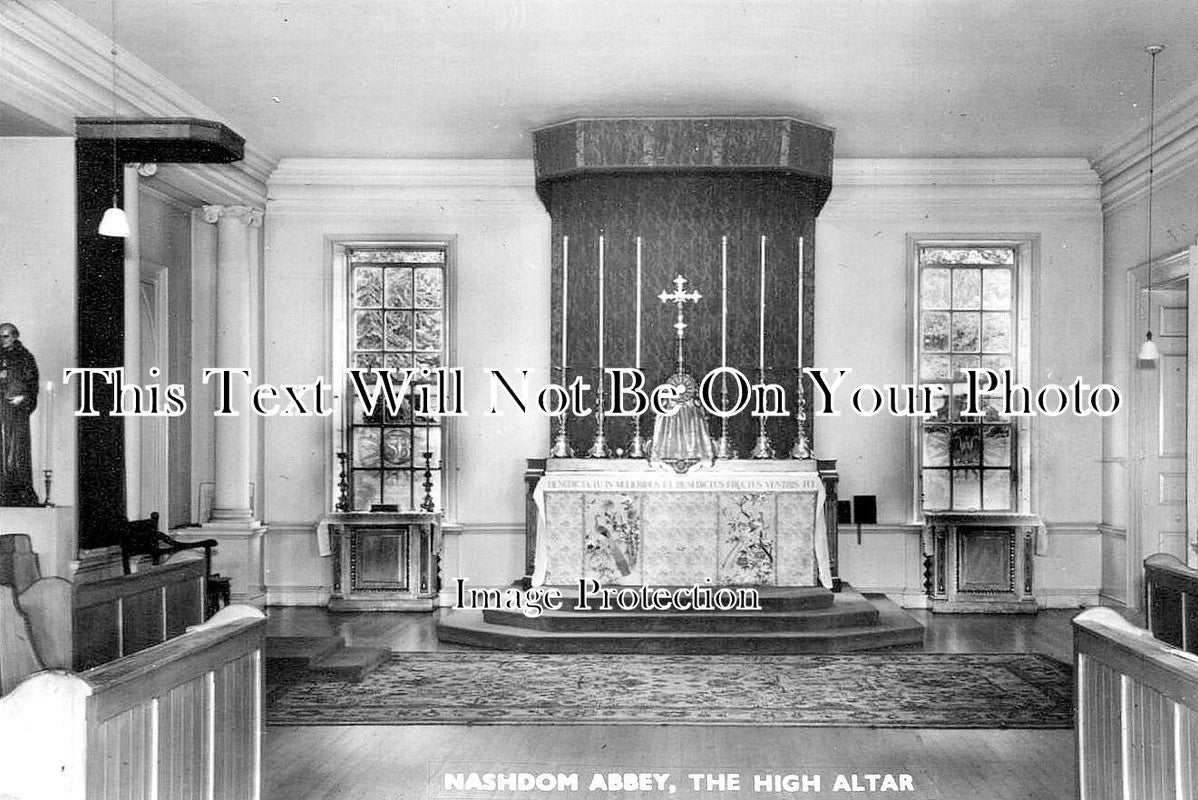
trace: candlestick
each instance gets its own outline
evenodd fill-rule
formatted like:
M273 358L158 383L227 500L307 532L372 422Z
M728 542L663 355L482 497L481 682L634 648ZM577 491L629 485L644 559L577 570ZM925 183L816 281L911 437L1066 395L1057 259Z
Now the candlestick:
M797 360L798 366L801 371L803 364L803 340L804 318L804 306L803 302L804 290L804 239L800 235L799 242L799 261L798 302L798 343Z
M604 262L604 236L600 233L599 240L598 285L598 353L600 384L600 392L602 392L604 360L604 273L605 269Z
M641 367L641 327L642 305L642 237L636 236L636 305L635 342L635 366L638 371ZM641 435L641 419L639 414L633 418L633 435L626 452L628 458L642 458L646 455L645 451L644 440Z
M635 367L639 370L641 366L641 325L642 303L642 237L636 236L636 312L635 335Z
M569 263L569 235L563 235L563 259L561 308L561 325L560 382L563 387L567 386L568 343L568 285ZM551 457L558 458L573 458L574 452L569 443L568 436L565 411L558 416L558 431L550 452Z
M598 409L595 416L597 429L595 437L587 455L592 458L607 458L610 454L605 439L604 392L605 377L604 372L604 283L605 261L605 242L604 235L600 232L599 239L599 257L598 310L599 314L598 327L599 340L598 345L598 372L599 378L596 396L598 401Z
M766 237L762 235L760 241L760 290L759 313L759 371L764 375L765 364L764 351L765 325L765 295L766 273Z
M561 316L561 359L563 386L565 382L565 368L567 364L568 326L568 285L569 263L569 236L563 236L563 258Z
M803 345L804 311L803 297L804 293L804 239L800 236L799 243L798 327L797 384L795 420L795 434L790 455L791 459L810 459L812 454L806 432L807 414L805 408L805 395L803 387Z
M727 281L727 236L723 235L721 240L721 367L725 370L721 375L721 388L722 408L727 408L727 296L728 292ZM729 459L735 457L728 434L728 417L721 417L721 435L715 443L714 458Z
M44 403L43 444L43 469L48 470L52 469L53 441L53 425L55 413L55 385L53 381L46 381L46 395Z

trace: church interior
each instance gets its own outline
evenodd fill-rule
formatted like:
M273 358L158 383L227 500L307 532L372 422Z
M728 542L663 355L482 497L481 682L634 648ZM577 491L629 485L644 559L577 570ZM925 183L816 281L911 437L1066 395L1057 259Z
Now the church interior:
M671 772L680 797L904 794L911 797L1193 797L1198 790L1198 477L1198 368L1188 360L1189 298L1198 294L1198 50L1181 33L1198 29L1198 6L1181 0L897 3L522 0L242 2L139 0L6 0L0 13L0 797L422 798L567 796L656 797L675 792L623 779ZM584 779L569 791L475 785L460 776L573 773ZM760 671L771 690L708 702L691 684L744 683ZM1009 698L1055 680L1041 717ZM656 693L676 695L671 713L654 712ZM976 701L959 717L952 687Z

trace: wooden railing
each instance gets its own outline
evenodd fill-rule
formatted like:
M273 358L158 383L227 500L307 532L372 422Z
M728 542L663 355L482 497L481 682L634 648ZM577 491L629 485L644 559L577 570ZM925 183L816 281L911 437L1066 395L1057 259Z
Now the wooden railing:
M1082 800L1178 800L1198 797L1198 658L1154 639L1148 631L1132 625L1111 609L1095 608L1078 615L1073 621L1076 659L1078 760L1079 782Z
M1144 560L1147 625L1155 637L1167 643L1193 653L1198 653L1198 571L1188 567L1174 556L1167 554L1154 554Z
M137 652L182 634L188 627L202 622L205 602L205 562L199 558L172 562L136 573L76 585L74 604L74 669L88 669Z
M121 798L218 798L222 800L257 800L260 792L264 619L260 610L232 605L190 632L136 654L81 673L45 672L33 675L0 702L0 796L19 799L114 800Z

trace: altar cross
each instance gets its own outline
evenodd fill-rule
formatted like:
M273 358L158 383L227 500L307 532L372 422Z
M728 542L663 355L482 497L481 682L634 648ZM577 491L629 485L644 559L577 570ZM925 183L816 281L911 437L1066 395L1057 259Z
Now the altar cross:
M683 371L683 347L684 331L687 326L684 320L684 304L688 302L696 303L703 297L698 291L685 292L684 288L688 281L680 273L673 281L675 288L674 293L667 293L664 289L658 296L662 303L674 303L677 307L677 317L674 327L676 332L678 355L677 354L678 366L677 371L680 375Z

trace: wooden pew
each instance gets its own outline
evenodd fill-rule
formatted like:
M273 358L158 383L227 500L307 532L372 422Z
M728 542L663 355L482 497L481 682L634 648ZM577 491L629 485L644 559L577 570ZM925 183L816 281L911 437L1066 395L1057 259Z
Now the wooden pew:
M1193 653L1198 653L1198 571L1188 567L1177 558L1169 554L1158 553L1150 556L1144 560L1145 586L1145 604L1148 627L1157 639Z
M1170 800L1198 797L1198 657L1156 640L1148 630L1134 626L1110 608L1092 608L1078 615L1073 621L1076 664L1079 787L1082 800Z
M33 675L0 701L0 796L17 800L114 800L126 798L206 797L227 800L258 800L260 781L265 615L247 606L230 606L188 633L119 660L79 673L48 671Z
M74 614L74 669L87 669L131 654L179 635L188 627L202 622L205 603L205 561L197 556L180 559L136 573L75 585Z

